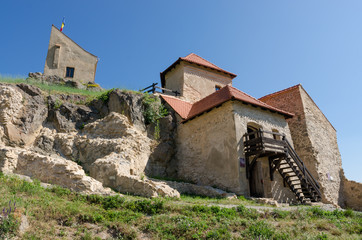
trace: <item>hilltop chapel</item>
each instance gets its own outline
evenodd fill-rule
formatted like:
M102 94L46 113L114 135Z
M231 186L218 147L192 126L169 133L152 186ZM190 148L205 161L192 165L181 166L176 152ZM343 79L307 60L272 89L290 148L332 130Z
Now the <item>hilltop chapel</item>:
M336 138L336 131L308 94L300 84L257 99L233 87L232 83L236 75L223 69L195 54L191 53L185 57L179 58L161 74L161 87L179 93L177 97L165 91L160 95L166 106L176 115L177 121L176 148L177 178L203 185L212 186L241 195L257 197L273 198L281 202L290 202L294 201L309 202L321 201L338 204L341 200L340 194L342 165Z

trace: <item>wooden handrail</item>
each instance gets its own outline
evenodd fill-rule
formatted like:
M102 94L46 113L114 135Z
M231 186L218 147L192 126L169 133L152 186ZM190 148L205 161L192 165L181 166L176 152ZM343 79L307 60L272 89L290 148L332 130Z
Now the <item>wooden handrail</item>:
M288 150L292 152L294 156L293 160L297 163L298 167L303 170L304 175L306 176L311 184L314 185L315 188L318 192L320 187L318 183L314 178L307 168L305 167L304 163L299 157L295 151L291 146L291 145L287 139L285 139L286 144L287 142ZM310 181L311 180L313 181Z
M155 88L155 86L159 83L153 83L153 84L145 88L138 90L141 92L142 92L150 88L153 88L151 90Z
M285 153L289 155L294 161L302 172L304 177L304 180L313 187L319 196L321 196L320 187L320 186L313 176L306 167L304 163L299 157L289 142L286 138L285 134L275 132L265 131L261 129L249 133L245 133L243 136L246 149L251 150L250 145L255 144L259 141L256 139L260 139L258 147L262 149L266 148L265 147L263 137L265 140L269 137L265 137L264 134L269 134L275 136L275 135L279 136L283 136L280 142L284 142ZM249 138L253 135L256 137L252 139Z
M273 132L267 131L260 129L259 130L248 133L245 133L244 136L248 136L256 134L257 136L260 133L262 136L264 132L265 133L273 135L282 136L282 137L286 135L285 134L277 132Z
M177 91L175 91L168 89L160 87L157 86L158 83L153 83L153 84L145 88L138 90L141 92L145 91L147 90L147 93L155 93L157 88L158 89L159 89L163 91L171 92L175 94L175 96L179 96L181 94ZM151 89L149 90L146 89Z

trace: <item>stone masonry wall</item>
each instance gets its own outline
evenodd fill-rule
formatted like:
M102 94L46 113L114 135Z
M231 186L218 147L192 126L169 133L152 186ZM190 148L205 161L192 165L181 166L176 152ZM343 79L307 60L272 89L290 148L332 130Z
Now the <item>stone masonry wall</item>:
M300 85L284 90L274 95L261 98L260 99L268 104L293 113L296 115L291 119L287 119L290 128L294 144L295 150L306 165L306 166L311 173L321 185L322 201L326 203L342 204L343 200L340 188L341 184L340 173L342 169L340 154L338 148L335 129L333 127L317 106L302 87Z
M220 107L215 109L192 120L178 126L176 144L177 148L176 157L178 164L178 178L188 181L203 185L215 186L219 188L239 194L244 194L243 188L239 179L238 157L236 149L235 126L232 110L232 102L227 102Z
M183 95L186 101L195 102L209 95L215 91L215 86L219 86L221 88L227 85L231 85L233 80L229 77L224 76L202 68L197 68L193 66L189 65L184 65L184 78Z
M243 136L247 131L247 125L251 123L256 124L266 131L277 130L280 134L285 134L287 139L293 144L289 128L284 116L247 105L246 105L236 101L233 104L233 109L234 113L236 134L238 158L245 158L243 150L244 149L243 140ZM257 160L261 162L261 173L264 192L264 197L274 198L276 200L280 202L286 202L295 201L295 195L288 187L284 187L282 178L278 172L274 172L274 181L270 181L268 158L260 158ZM249 195L249 185L248 180L246 177L246 169L239 166L240 172L240 180L242 183L244 195Z
M79 46L64 34L57 29L56 27L52 26L50 39L49 42L48 51L44 68L44 75L50 76L54 75L58 76L67 80L75 80L79 81L83 83L94 82L97 63L97 57L87 52ZM66 67L74 67L74 78L66 78Z
M173 69L168 72L165 77L165 88L175 91L179 91L181 95L180 99L193 103L209 95L215 91L215 86L219 86L221 88L227 85L231 86L232 82L232 78L214 72L201 67L198 68L192 65L182 62ZM171 93L165 92L166 95Z
M304 109L309 137L313 147L313 155L316 160L316 167L317 169L319 182L322 187L324 201L336 204L341 204L341 194L340 189L341 183L340 174L342 170L342 162L338 147L337 140L336 131L330 123L302 87L300 89L301 96L303 101Z
M342 206L345 207L351 208L355 210L362 211L362 185L361 183L349 180L345 177L343 171L342 173L342 183L343 189L344 201Z
M181 95L182 97L183 93L184 73L184 68L183 64L179 64L173 69L168 72L165 77L165 88L174 91L178 91ZM165 90L164 94L168 94L173 95L175 95L171 93L166 91Z

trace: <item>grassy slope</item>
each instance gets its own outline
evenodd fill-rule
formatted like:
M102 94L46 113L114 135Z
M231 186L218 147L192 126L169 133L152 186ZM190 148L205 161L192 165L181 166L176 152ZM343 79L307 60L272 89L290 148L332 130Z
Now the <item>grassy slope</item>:
M157 199L151 200L144 198L128 196L121 198L108 197L104 198L98 196L88 197L76 194L61 188L45 189L36 183L28 183L16 178L11 178L0 175L0 207L6 207L10 200L16 201L17 209L14 216L19 221L20 214L27 215L31 226L22 238L29 239L97 239L101 232L112 232L112 235L121 239L130 239L142 237L153 239L260 239L303 239L360 239L358 235L362 233L362 217L350 211L343 213L339 211L327 212L317 208L302 208L289 212L276 210L259 213L254 210L247 209L243 205L255 205L255 203L243 199L229 200L182 196L181 200L171 199ZM61 93L83 95L89 100L99 97L104 92L94 92L18 78L6 78L0 76L0 82L13 84L26 83L37 86L49 94L56 94ZM211 204L227 205L231 204L240 206L237 208L221 208L217 206L206 207ZM0 224L0 240L2 231L10 231L11 227Z
M0 83L17 84L23 83L33 85L38 87L49 95L56 94L64 94L77 95L81 95L87 97L87 101L90 101L98 97L107 90L101 91L91 91L83 89L79 89L66 86L62 85L52 84L44 82L44 83L35 80L29 79L20 78L6 77L0 75Z
M336 211L332 212L324 211L318 208L300 208L289 212L276 210L260 212L244 207L252 202L243 199L235 200L215 199L183 196L181 200L173 199L150 199L129 196L121 197L106 197L94 196L88 197L74 193L62 188L44 189L37 183L30 183L11 177L0 175L0 207L6 207L9 200L16 201L17 208L15 215L18 219L21 214L28 216L30 227L21 239L99 239L101 231L107 231L112 232L113 236L119 239L133 239L144 237L151 239L232 239L300 239L359 239L362 232L362 215L349 211ZM228 204L237 204L238 208L207 207L209 203Z

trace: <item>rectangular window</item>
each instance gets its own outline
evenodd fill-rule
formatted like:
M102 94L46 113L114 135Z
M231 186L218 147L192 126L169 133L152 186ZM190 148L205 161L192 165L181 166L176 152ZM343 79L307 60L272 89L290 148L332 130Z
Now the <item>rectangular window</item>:
M215 87L215 91L217 91L221 89L221 87L217 85Z
M70 67L67 67L66 70L66 77L73 78L74 76L74 68Z

